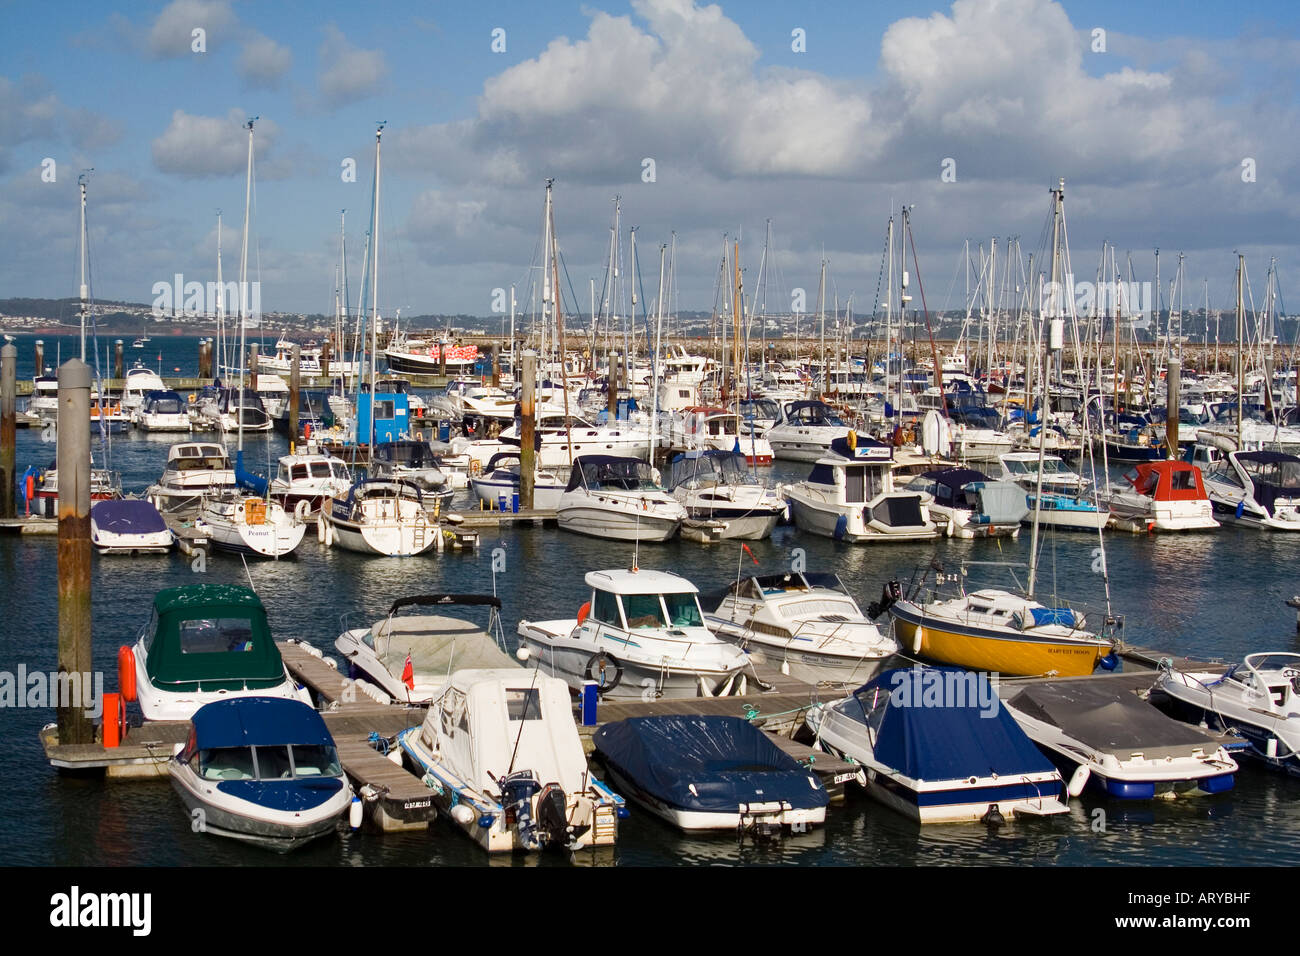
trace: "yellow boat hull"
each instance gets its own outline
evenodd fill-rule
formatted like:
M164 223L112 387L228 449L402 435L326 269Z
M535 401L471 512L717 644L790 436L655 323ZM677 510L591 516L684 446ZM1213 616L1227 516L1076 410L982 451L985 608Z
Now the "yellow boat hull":
M1092 674L1098 662L1109 651L1106 645L1068 641L1059 642L1040 638L1022 638L1010 633L1003 636L978 636L947 631L940 622L927 619L920 627L919 653L928 659L974 670L995 672L1018 676L1037 676L1051 673L1063 677L1087 676ZM895 621L896 637L904 648L917 649L917 625L896 617Z

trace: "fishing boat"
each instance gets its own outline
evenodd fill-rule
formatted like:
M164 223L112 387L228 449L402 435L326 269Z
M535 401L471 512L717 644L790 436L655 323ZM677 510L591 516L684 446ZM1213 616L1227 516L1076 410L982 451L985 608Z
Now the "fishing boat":
M769 537L777 522L786 512L785 499L777 489L770 488L748 469L746 455L733 451L706 450L686 452L673 457L668 490L684 508L688 520L696 522L722 522L724 526L719 533L721 539L760 540Z
M1013 482L992 480L982 472L967 468L944 468L925 472L907 483L906 490L923 492L929 499L927 503L931 516L946 520L948 536L966 539L990 537L1017 537L1023 520L1030 512L1023 489Z
M445 689L431 704L422 725L404 731L396 738L406 766L423 779L439 812L489 853L518 851L571 850L614 845L624 801L590 773L574 719L568 687L563 680L515 669L462 669L453 673Z
M273 499L249 496L235 491L224 495L205 498L200 505L194 527L207 533L215 547L245 555L273 558L285 557L293 553L304 538L307 526L302 516L286 510L280 502Z
M166 553L174 545L174 536L158 511L149 501L137 499L101 500L91 503L91 543L99 554Z
M935 539L944 529L932 520L919 492L894 491L894 478L891 467L893 447L880 442L859 437L851 431L848 436L834 439L827 455L818 459L807 480L787 485L785 489L794 522L801 530L853 543L876 541L910 541Z
M561 529L600 538L625 541L663 542L676 535L686 517L685 510L679 502L661 488L650 465L644 460L603 455L586 455L575 459L567 486L557 505L557 523Z
M792 401L783 404L780 417L767 431L764 436L771 447L774 457L785 460L817 462L831 451L833 441L846 438L850 431L850 424L841 419L828 404L818 401Z
M1247 452L1225 449L1225 454L1204 476L1204 485L1215 514L1222 519L1249 526L1282 531L1300 531L1300 457L1276 451L1255 451Z
M489 506L501 507L502 501L509 508L520 489L520 455L517 449L494 454L479 475L469 478L468 483L478 501ZM557 509L567 484L552 470L535 471L534 480L534 508L552 510Z
M410 556L423 553L436 545L436 535L440 533L435 518L426 511L421 490L410 482L379 479L360 479L349 489L346 498L333 500L321 508L318 518L318 538L324 544L362 553L389 556Z
M1016 817L1039 817L1068 812L1065 784L1059 772L1022 731L1000 702L986 674L951 668L916 667L888 670L840 701L812 705L805 720L815 737L817 747L863 766L860 780L872 798L920 823L980 821L995 825Z
M320 511L322 504L328 499L344 497L354 482L345 462L334 456L309 451L279 457L276 477L271 480L269 488L271 498L279 503L285 511L294 513L301 520Z
M1213 518L1211 502L1206 493L1199 468L1184 461L1154 461L1138 465L1122 475L1129 487L1116 485L1111 487L1107 500L1114 526L1128 530L1165 532L1207 530L1219 527L1219 522Z
M520 648L528 651L527 665L566 680L574 691L580 691L586 681L594 681L602 697L636 699L727 696L746 693L748 658L737 646L718 637L706 624L698 602L696 585L670 572L632 569L588 572L585 579L591 594L574 619L538 621L521 620L518 626Z
M450 674L457 669L503 669L520 665L507 653L500 623L501 600L493 595L455 594L434 594L402 597L393 602L386 617L367 627L346 629L335 641L335 647L348 663L351 679L367 679L394 701L412 704L427 703L444 690ZM490 610L486 630L467 620L442 613L396 616L401 609L413 607L433 609L443 612L456 608L488 606Z
M1246 738L1250 745L1243 754L1294 775L1300 775L1300 653L1280 652L1251 653L1224 673L1176 670L1166 661L1161 664L1155 687L1171 700L1176 716L1219 730L1225 730Z
M1070 794L1077 795L1088 785L1114 799L1147 799L1220 793L1233 788L1237 767L1220 736L1171 718L1133 694L1093 680L1046 681L1028 685L1002 702L1019 725L1069 781Z
M750 653L760 650L769 662L779 662L782 672L811 684L829 682L858 686L876 673L884 661L899 651L899 644L864 615L836 573L798 572L787 574L748 576L733 583L714 613L705 616L707 625L723 638L734 642Z
M189 738L167 764L169 776L197 831L235 839L286 852L333 833L352 802L352 792L341 765L333 739L319 713L300 701L262 697L242 697L208 703L193 714Z
M672 825L685 831L720 830L768 837L778 832L802 831L824 823L829 797L819 778L773 743L765 733L741 717L693 715L663 715L627 719L604 724L593 736L593 743L617 789Z
M163 589L154 596L150 618L140 631L133 647L121 647L118 658L120 688L126 700L137 700L146 720L189 720L198 708L215 701L248 696L274 697L310 703L310 695L291 678L272 638L263 604L251 589L232 585L204 584Z
M184 442L170 446L166 466L158 482L147 489L146 496L161 511L179 512L196 509L204 498L237 488L235 473L225 446L214 442Z

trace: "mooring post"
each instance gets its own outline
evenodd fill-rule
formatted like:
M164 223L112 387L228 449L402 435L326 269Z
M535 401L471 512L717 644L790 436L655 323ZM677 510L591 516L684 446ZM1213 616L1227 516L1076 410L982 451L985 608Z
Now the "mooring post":
M321 374L325 379L329 379L330 369L330 362L333 338L327 338L322 347L320 353L320 360Z
M37 339L34 345L34 374L37 378L45 373L44 354L44 341Z
M493 388L500 388L500 366L499 362L500 352L500 344L495 342L491 344L492 372L492 379L491 383Z
M258 389L258 370L260 345L255 343L249 346L248 367L249 368L248 385L249 390L255 393Z
M209 341L205 339L201 339L198 346L198 378L201 380L206 380L211 378L211 370L209 356Z
M0 494L4 495L0 506L0 516L10 518L16 516L16 477L15 473L16 457L16 373L17 347L11 343L0 348Z
M113 377L119 381L123 379L123 340L117 339L114 344L114 373Z
M1179 456L1179 418L1181 359L1176 357L1170 357L1167 361L1166 437L1170 460L1176 460Z
M58 373L58 421L59 437L56 460L58 478L58 669L61 676L66 675L63 687L82 689L82 700L62 699L56 700L59 744L93 744L94 728L85 705L87 691L83 685L91 680L92 652L90 502L91 461L90 450L90 401L91 375L89 367L77 358L62 365Z
M297 343L292 348L291 366L289 388L289 448L290 454L294 454L299 434L299 402L300 380L300 347Z
M536 354L530 350L523 355L520 433L520 503L522 508L532 510L534 505L535 459L535 406Z
M444 341L440 341L438 345L440 357L440 374L445 380L447 375L447 351L448 343Z

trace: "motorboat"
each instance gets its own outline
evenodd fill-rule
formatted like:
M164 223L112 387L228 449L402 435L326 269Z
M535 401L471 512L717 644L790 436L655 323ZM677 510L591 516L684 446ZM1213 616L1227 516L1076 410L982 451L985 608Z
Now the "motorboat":
M587 455L575 459L568 483L557 505L557 522L560 529L606 539L628 541L663 542L676 535L686 517L685 509L677 500L662 489L651 466L643 460L603 455Z
M351 551L388 556L408 556L420 554L436 546L439 529L436 518L426 511L422 491L411 482L368 478L355 481L345 498L332 500L318 514L318 538L327 546L338 546Z
M750 654L760 650L770 663L778 662L782 672L812 684L827 682L858 686L878 672L883 662L900 650L898 643L866 616L835 573L795 572L791 573L744 577L731 585L715 612L706 616L706 623L721 637L735 642Z
M202 500L237 488L236 476L225 445L213 442L183 442L170 447L166 466L158 482L147 489L146 496L160 511L179 512L197 509Z
M284 852L333 833L352 802L352 793L332 738L321 716L311 706L295 700L261 697L241 697L208 703L194 712L189 738L168 763L168 774L197 832L232 838Z
M369 465L369 477L408 481L419 487L422 492L440 491L447 485L447 478L441 470L431 447L426 441L408 440L378 442L372 453Z
M146 500L136 499L96 500L91 507L91 541L97 552L103 555L118 553L167 553L174 544L174 536L155 506Z
M764 436L772 449L774 457L785 460L817 462L829 453L834 439L844 439L850 432L850 424L842 420L828 404L818 401L791 401L783 404L780 418L767 431Z
M747 464L761 466L772 464L774 451L765 437L743 430L739 411L731 412L719 407L695 406L684 410L674 417L670 438L673 447L688 451L711 449L728 453L735 451L743 454Z
M236 491L224 495L205 498L200 505L194 527L207 533L215 547L245 555L278 558L290 555L303 540L307 526L302 516L288 510L277 500L245 495Z
M271 431L274 426L272 418L267 412L259 395L251 389L234 386L223 386L204 389L195 405L191 409L191 425L197 429L215 429L232 432L242 431L251 432Z
M132 647L121 647L118 659L120 688L126 700L137 700L146 720L189 720L201 706L215 701L248 696L274 697L311 703L309 693L292 679L273 640L261 600L251 589L234 585L204 584L163 589L155 595L149 620L142 626Z
M986 588L947 599L925 600L914 595L911 599L882 601L893 618L895 635L904 649L941 663L1015 676L1088 676L1104 661L1110 663L1114 644L1107 638L1087 629L1085 615L1066 607L1048 607L1028 597L1001 589Z
M931 517L946 520L948 536L966 539L990 537L1017 537L1022 521L1030 512L1023 489L1013 482L992 480L982 472L968 468L944 468L925 472L904 486L908 490L921 492L929 496L927 503Z
M650 450L651 438L648 426L620 422L596 425L575 414L565 415L562 408L539 405L535 411L535 439L537 443L537 467L547 469L567 467L580 456L601 455L646 458ZM497 440L481 440L472 442L465 451L482 464L487 463L493 455L502 451L518 450L520 442L519 423L501 432Z
M1058 770L1032 743L1001 704L986 673L920 666L887 670L842 700L812 705L805 719L818 747L862 766L860 780L872 798L920 823L980 821L994 825L1016 817L1039 817L1068 812L1065 784Z
M707 450L687 452L674 456L667 490L684 507L688 521L725 523L718 536L723 539L758 540L769 537L777 522L786 512L785 499L777 489L770 488L749 469L745 455L734 451Z
M520 454L517 449L494 454L479 475L469 478L469 484L477 500L487 505L499 507L503 500L510 506L520 487ZM556 510L567 485L553 470L542 470L534 472L534 505L535 509Z
M1218 518L1250 526L1282 531L1300 531L1300 457L1276 451L1245 451L1229 450L1204 476L1204 487Z
M726 696L746 693L749 658L733 644L718 637L706 624L698 602L696 585L671 572L632 569L588 572L585 579L591 594L574 619L538 621L521 620L518 626L520 648L528 651L527 665L566 680L574 691L580 691L586 681L594 681L603 697L640 699Z
M1300 654L1292 652L1261 652L1247 655L1224 673L1174 670L1167 662L1162 662L1156 683L1156 688L1170 699L1176 716L1219 730L1225 730L1245 738L1250 746L1242 754L1294 775L1300 775Z
M280 457L276 477L271 480L269 488L271 498L279 502L284 509L295 514L301 519L318 512L326 500L344 497L354 482L345 462L334 456L309 451Z
M151 392L165 392L169 390L167 385L158 373L137 361L125 374L122 395L123 408L138 422L138 414Z
M134 424L140 429L151 433L168 432L190 432L191 426L188 404L177 392L169 390L148 392L134 412Z
M1002 702L1023 730L1055 764L1068 781L1073 796L1089 785L1110 797L1124 799L1154 799L1225 792L1233 787L1237 765L1228 751L1223 737L1169 717L1133 693L1118 689L1107 683L1088 680L1063 680L1028 684Z
M567 684L562 680L516 669L457 669L438 698L430 704L422 725L404 731L396 738L406 766L422 778L439 812L488 852L575 850L615 844L623 800L590 773L574 718Z
M794 522L801 530L848 542L929 540L939 537L944 529L932 519L920 493L908 491L895 491L891 466L893 447L883 443L860 437L851 432L847 437L834 439L827 455L818 459L807 480L786 485L785 491L790 503Z
M51 462L48 468L34 472L32 509L36 514L51 518L57 516L59 489L59 479L56 462ZM122 499L121 473L107 469L96 468L92 466L90 476L91 485L90 496L92 502Z
M1041 486L1044 493L1079 496L1087 490L1088 482L1078 474L1070 469L1060 456L1046 454L1041 456L1042 460L1040 469L1040 454L1036 451L1003 454L998 459L1001 466L1000 480L1017 482L1026 492L1037 492L1041 473Z
M1161 532L1207 530L1220 527L1212 515L1212 506L1205 490L1200 468L1185 461L1154 461L1137 465L1122 475L1129 487L1117 485L1111 487L1107 500L1114 526L1128 530Z
M335 640L335 648L347 662L351 679L367 679L392 700L410 704L427 703L443 691L452 672L459 669L502 669L521 666L506 650L500 623L501 600L493 595L455 594L433 594L402 597L393 602L386 617L368 627L348 628ZM397 616L402 609L414 607L438 611L483 606L490 608L486 630L473 622L441 613Z
M604 724L593 734L593 743L616 789L677 828L688 831L721 830L764 837L790 831L801 832L824 823L829 797L819 777L783 751L763 732L741 717L674 714L631 718Z

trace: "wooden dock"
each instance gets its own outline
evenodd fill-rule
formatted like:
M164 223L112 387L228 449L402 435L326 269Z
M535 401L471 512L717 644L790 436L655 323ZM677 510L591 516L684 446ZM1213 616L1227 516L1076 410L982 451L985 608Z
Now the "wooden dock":
M35 535L56 535L58 531L58 518L49 518L32 515L10 518L0 518L0 532L12 534Z
M553 509L527 509L521 508L517 513L510 510L502 511L494 509L472 510L457 512L463 520L463 527L475 529L483 528L494 529L516 524L540 524L546 526L554 526L557 521L557 512Z

